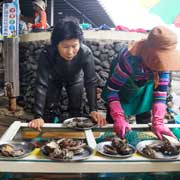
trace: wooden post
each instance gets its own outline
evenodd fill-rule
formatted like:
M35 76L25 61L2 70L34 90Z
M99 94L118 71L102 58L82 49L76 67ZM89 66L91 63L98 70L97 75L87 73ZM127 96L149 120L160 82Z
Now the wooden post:
M7 92L8 93L6 93L9 99L9 110L12 111L16 111L16 97L19 96L19 38L17 37L13 37L15 38L5 38L4 41L4 53L5 71L5 88Z

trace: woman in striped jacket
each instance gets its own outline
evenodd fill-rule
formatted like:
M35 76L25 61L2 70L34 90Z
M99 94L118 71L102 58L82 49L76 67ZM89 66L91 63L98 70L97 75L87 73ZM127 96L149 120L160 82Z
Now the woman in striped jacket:
M131 129L129 124L125 119L125 115L136 115L136 119L137 123L146 123L150 122L152 113L152 129L159 139L162 139L162 134L173 136L173 134L168 127L164 125L163 119L166 112L166 100L169 81L170 77L169 72L180 69L180 52L176 50L177 40L176 34L164 26L157 26L151 30L147 38L147 39L136 42L130 47L122 48L118 57L113 62L111 68L111 74L107 82L107 86L104 90L104 99L107 101L108 105L109 116L107 116L107 121L114 123L114 131L122 138L124 138L126 131Z

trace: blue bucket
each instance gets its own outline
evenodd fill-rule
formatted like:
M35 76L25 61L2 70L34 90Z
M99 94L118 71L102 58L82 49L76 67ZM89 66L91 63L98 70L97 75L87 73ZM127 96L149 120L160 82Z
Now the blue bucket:
M176 124L180 124L180 115L175 115L174 118Z
M168 107L167 110L169 112L174 114L173 117L173 118L175 122L175 124L180 124L180 115L178 115L175 111Z

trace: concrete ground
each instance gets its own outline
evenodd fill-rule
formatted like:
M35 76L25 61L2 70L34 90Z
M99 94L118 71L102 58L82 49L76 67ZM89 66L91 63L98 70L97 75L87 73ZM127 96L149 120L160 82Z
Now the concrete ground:
M24 111L22 107L17 106L17 111L15 112L10 112L8 109L8 98L4 97L0 97L0 137L1 137L8 127L15 121L21 121L25 122L27 118L28 119L29 119L33 116L32 115L25 112Z

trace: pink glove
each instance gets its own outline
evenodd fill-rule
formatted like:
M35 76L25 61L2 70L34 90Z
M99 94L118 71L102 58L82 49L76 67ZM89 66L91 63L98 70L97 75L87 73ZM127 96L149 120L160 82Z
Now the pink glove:
M117 135L121 137L119 138L124 138L126 131L127 130L131 130L130 126L129 125L126 121L124 115L123 110L121 106L119 101L112 101L114 102L110 102L109 106L110 110L110 114L112 118L114 121L114 129Z
M164 139L162 138L162 134L168 135L176 138L173 134L168 127L165 126L163 121L166 111L166 105L162 103L157 103L153 104L152 114L153 114L152 128L154 132L160 140Z

